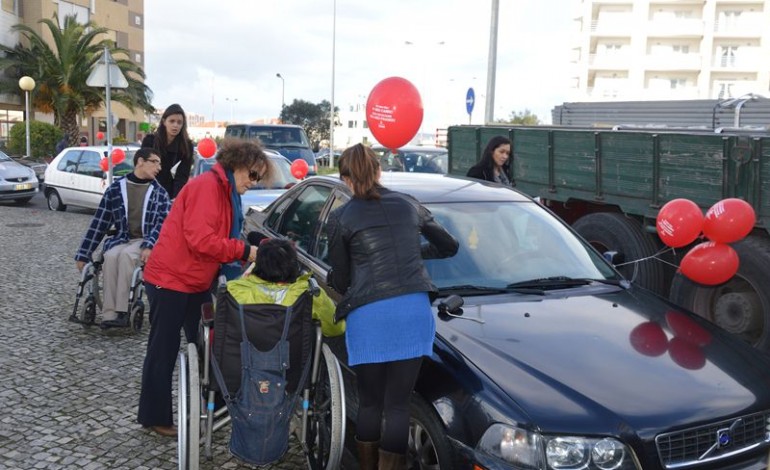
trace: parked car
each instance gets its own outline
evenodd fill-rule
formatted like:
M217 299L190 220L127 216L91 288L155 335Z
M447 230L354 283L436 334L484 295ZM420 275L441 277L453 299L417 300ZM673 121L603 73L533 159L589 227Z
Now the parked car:
M40 162L22 155L21 157L11 157L16 162L20 164L28 167L32 169L35 173L39 183L44 183L44 175L47 165L45 162Z
M45 188L44 192L49 210L64 211L70 205L94 209L98 207L107 185L107 172L101 169L100 161L107 156L108 146L80 146L66 148L59 153L48 166L45 173ZM133 171L133 157L138 147L133 145L113 145L113 149L120 148L125 152L125 160L113 167L113 177L123 176Z
M424 359L411 404L408 469L582 469L586 470L765 469L770 439L770 358L711 323L628 281L597 251L545 207L517 190L474 180L440 175L394 172L381 174L383 186L415 196L459 241L459 251L454 257L424 262L440 294L435 304L436 333L432 355ZM336 300L340 297L326 285L328 240L326 225L330 212L350 199L351 193L338 178L321 176L300 182L263 211L247 216L244 233L254 230L270 237L295 239L302 264ZM354 374L345 361L344 340L330 343L343 364L349 429L352 437L358 404Z
M279 124L264 125L246 124L232 124L226 126L225 137L235 137L245 139L258 139L265 148L276 151L292 161L301 158L308 163L308 175L315 175L317 171L315 157L304 129L299 125Z
M316 163L319 166L324 167L328 166L329 162L329 150L328 148L322 149L318 151L315 155ZM335 167L340 157L342 152L335 150L333 156L334 154L334 161Z
M274 175L274 181L270 187L266 187L261 184L257 184L241 196L244 214L250 210L258 211L263 209L288 189L300 181L291 174L291 163L288 159L277 152L266 149L264 150L275 170ZM215 157L205 159L196 154L191 177L195 177L212 168L216 161Z
M373 149L380 159L381 167L383 171L402 171L424 173L433 173L446 174L448 171L448 153L447 149L442 147L420 146L408 146L399 148L397 153L380 146L374 146Z
M35 194L39 191L39 182L35 172L33 169L16 161L0 150L0 200L11 200L18 204L24 204L30 201Z

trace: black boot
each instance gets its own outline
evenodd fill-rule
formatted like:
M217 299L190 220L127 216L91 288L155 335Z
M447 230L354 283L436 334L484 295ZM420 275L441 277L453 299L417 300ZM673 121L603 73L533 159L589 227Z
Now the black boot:
M108 320L102 321L101 326L102 329L107 329L116 327L120 327L120 328L129 326L129 316L127 312L117 312L117 318L113 320Z
M378 470L379 441L360 441L356 438L359 468L361 470Z

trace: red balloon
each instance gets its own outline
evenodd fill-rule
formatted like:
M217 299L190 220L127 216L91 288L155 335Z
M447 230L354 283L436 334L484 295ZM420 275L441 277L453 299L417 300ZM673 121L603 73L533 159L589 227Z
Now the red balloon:
M367 100L366 109L367 124L375 139L384 147L394 149L404 146L415 136L421 125L424 111L420 94L414 85L406 79L399 77L389 77L379 82L372 90Z
M680 338L698 346L707 346L711 341L711 334L692 319L683 313L674 311L668 311L665 316L667 322L673 333L676 338Z
M675 337L670 340L668 352L673 361L680 366L686 369L695 370L702 368L705 364L705 355L700 347L681 338Z
M100 131L96 133L97 140L103 140L104 138L104 133Z
M629 338L631 344L636 351L644 355L654 357L662 355L668 349L668 339L661 326L654 322L649 321L636 326L631 332Z
M308 171L309 167L306 161L302 158L298 158L292 162L291 167L291 172L294 177L298 179L301 179L305 177Z
M209 158L215 155L217 148L216 142L212 139L207 137L199 141L197 145L197 151L200 156L204 158Z
M105 172L106 172L109 170L107 158L102 158L100 161L99 165L101 169Z
M123 149L119 148L115 148L112 152L112 157L113 165L116 165L123 162L125 159L125 152Z
M714 242L725 243L730 243L740 240L750 233L754 226L756 219L755 211L750 204L743 200L735 198L729 198L720 201L713 205L706 213L703 226L703 232L706 237Z
M733 248L728 245L714 242L703 242L690 250L683 258L679 266L681 273L694 282L706 285L717 285L727 281L736 274L739 266L739 257Z
M696 240L700 234L703 226L703 215L701 209L693 202L687 199L673 199L665 204L660 210L657 216L656 225L657 232L661 240L667 245L674 248L686 246Z

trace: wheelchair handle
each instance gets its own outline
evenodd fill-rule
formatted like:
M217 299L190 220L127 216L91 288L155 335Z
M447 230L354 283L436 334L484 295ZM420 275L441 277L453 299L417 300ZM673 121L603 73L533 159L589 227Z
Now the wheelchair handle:
M308 281L308 289L310 293L314 296L319 296L321 291L318 282L312 277L310 277Z

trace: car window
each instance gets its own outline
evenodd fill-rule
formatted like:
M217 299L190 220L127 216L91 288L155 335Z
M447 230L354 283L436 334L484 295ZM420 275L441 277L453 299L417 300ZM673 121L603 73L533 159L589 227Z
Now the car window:
M83 151L79 150L70 150L61 158L57 167L57 170L72 173L76 172L79 157L82 152Z
M332 201L330 209L326 214L321 223L319 235L318 245L316 248L316 258L321 260L328 265L329 234L327 228L328 219L329 213L342 205L348 201L349 197L338 192Z
M324 206L331 193L331 188L325 186L315 185L310 185L290 204L281 217L281 226L278 231L296 242L297 247L309 252L314 234L319 224L319 217Z
M104 173L99 164L101 159L101 157L98 152L86 150L81 155L77 165L76 173L83 175L101 177Z

